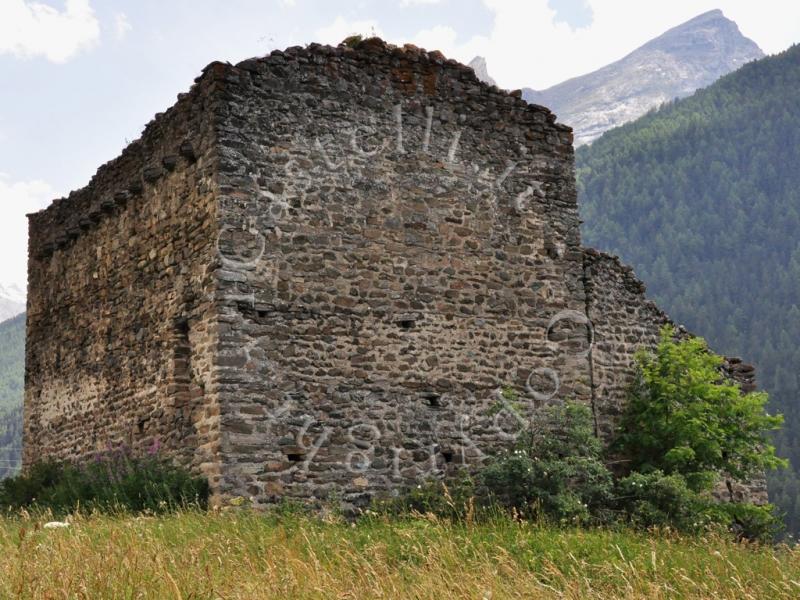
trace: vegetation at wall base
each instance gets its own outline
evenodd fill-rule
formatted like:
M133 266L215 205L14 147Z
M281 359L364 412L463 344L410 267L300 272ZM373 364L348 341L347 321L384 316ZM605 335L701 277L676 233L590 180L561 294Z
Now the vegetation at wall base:
M125 448L113 448L95 455L94 459L80 463L48 461L35 464L25 473L0 481L0 510L12 511L22 509L48 510L55 515L69 514L77 510L124 511L159 513L189 506L207 507L209 488L206 479L194 477L186 470L175 466L154 451L143 456L135 455Z
M768 432L781 426L781 416L770 416L763 409L769 397L763 393L742 394L739 385L724 376L721 357L711 352L701 338L677 339L674 328L664 327L657 348L637 354L637 375L616 442L607 450L626 467L612 471L599 439L595 435L590 407L575 403L547 406L518 438L514 447L491 458L473 477L463 475L448 482L430 481L401 497L378 503L375 508L393 514L429 513L458 521L492 518L499 513L560 526L599 526L644 529L665 527L691 534L728 531L740 537L768 542L780 531L781 522L773 506L716 501L711 492L722 472L741 479L763 475L764 470L785 465L766 438ZM508 388L502 392L511 406L517 400Z
M795 598L800 592L800 548L758 543L769 538L774 520L768 508L711 501L706 489L686 477L677 462L667 474L651 461L647 472L612 473L604 463L603 449L594 435L590 409L571 403L550 407L520 439L516 448L499 455L473 477L423 484L398 499L385 502L349 521L334 512L310 513L287 503L268 513L252 511L243 498L232 499L224 508L201 511L209 488L152 453L138 458L124 449L111 450L85 465L41 463L26 475L0 482L0 503L8 508L0 517L0 597L36 598L43 597L341 598L409 597L420 598L648 598L652 597ZM671 378L669 370L648 375L647 366L670 354L678 365L717 364L703 344L690 340L677 343L666 329L660 347L651 355L640 355L643 377L637 389L652 392ZM676 400L690 385L697 403L727 393L729 385L714 368L675 381L669 396ZM743 426L753 444L773 421L764 420L762 401ZM753 466L767 466L775 456L768 451L753 456L734 439L732 447ZM622 447L631 452L637 439L630 436ZM709 423L715 423L715 411L705 406ZM635 423L637 404L632 402L629 417ZM729 535L735 521L740 537ZM69 512L64 522L48 522Z
M613 450L627 457L629 468L634 471L649 472L656 470L682 475L694 491L709 490L721 471L740 480L762 475L765 471L787 466L787 461L777 457L767 434L780 428L783 423L783 415L769 415L765 409L769 396L763 392L743 393L736 382L724 378L722 374L723 359L709 350L705 340L694 336L677 341L675 329L667 325L661 331L659 343L654 351L642 350L637 355L637 378L633 386L621 427L621 431Z

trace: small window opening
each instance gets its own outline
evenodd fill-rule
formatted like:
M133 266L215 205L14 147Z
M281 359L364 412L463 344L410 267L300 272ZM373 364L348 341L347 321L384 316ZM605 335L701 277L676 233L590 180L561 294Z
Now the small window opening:
M429 406L437 408L441 407L441 395L437 393L429 392L422 395L422 398L426 400Z

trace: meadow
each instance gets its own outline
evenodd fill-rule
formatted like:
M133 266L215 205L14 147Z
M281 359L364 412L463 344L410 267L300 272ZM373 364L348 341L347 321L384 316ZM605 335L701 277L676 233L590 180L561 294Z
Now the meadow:
M682 537L668 532L641 533L600 529L563 529L501 517L484 523L451 523L431 517L367 517L351 523L334 516L326 518L300 514L265 514L243 509L224 511L187 510L162 516L102 515L72 516L68 527L44 528L49 516L21 513L0 517L0 598L169 598L192 599L325 598L431 598L495 599L500 598L800 598L800 548L739 543L718 535Z

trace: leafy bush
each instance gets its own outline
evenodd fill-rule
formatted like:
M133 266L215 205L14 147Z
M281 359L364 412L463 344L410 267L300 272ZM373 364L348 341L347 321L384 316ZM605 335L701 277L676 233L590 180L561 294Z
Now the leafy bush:
M635 472L617 481L615 502L621 520L637 528L670 527L687 532L701 530L715 521L714 515L706 513L709 501L690 488L685 478L678 474L667 475L657 470L644 474Z
M764 438L765 430L780 426L781 418L764 414L765 394L742 395L738 386L722 377L721 358L710 353L702 340L673 341L674 331L664 328L656 352L638 354L640 373L619 439L612 449L616 459L622 457L632 468L616 477L604 462L601 441L595 435L590 407L574 403L546 408L512 448L497 455L470 478L450 487L441 482L427 482L391 504L394 511L432 513L452 519L493 514L495 508L526 518L543 519L560 524L621 524L641 529L668 528L691 533L724 527L745 538L764 541L772 539L780 523L772 506L715 502L710 491L721 469L742 479L783 463ZM518 401L513 391L503 389L504 400L513 405Z
M125 509L138 512L143 511L162 512L190 504L206 507L209 493L207 480L193 477L188 471L173 465L153 452L144 456L135 456L124 447L97 454L92 461L77 463L48 461L35 464L24 474L0 481L0 508L12 509L36 507L52 510L55 514L64 514L79 508L106 510Z
M658 346L654 352L640 352L637 356L639 376L633 389L616 446L618 451L630 458L630 470L647 473L655 470L683 475L694 491L709 490L721 471L739 479L744 479L787 464L776 456L775 450L766 437L766 432L780 428L784 418L766 414L764 407L769 397L763 392L742 394L739 385L723 376L721 370L723 358L709 351L702 337L675 341L675 330L668 326L662 329Z
M393 515L424 514L431 514L454 521L470 520L477 512L487 507L476 506L474 481L467 473L461 473L459 477L454 478L446 482L438 480L429 480L419 484L397 497L389 499L378 499L373 503L372 508L380 513Z
M354 34L347 37L339 44L353 48L358 46L364 39L363 35L358 34Z
M774 540L785 528L782 516L778 514L777 508L773 504L757 505L749 503L725 502L710 504L707 509L713 520L735 534L737 538L767 543Z
M495 458L477 476L477 496L483 505L494 504L507 509L513 509L525 516L549 518L561 523L582 523L601 520L611 497L612 475L601 460L601 445L593 433L591 413L588 407L578 404L569 404L551 407L544 411L541 419L522 436L514 449Z

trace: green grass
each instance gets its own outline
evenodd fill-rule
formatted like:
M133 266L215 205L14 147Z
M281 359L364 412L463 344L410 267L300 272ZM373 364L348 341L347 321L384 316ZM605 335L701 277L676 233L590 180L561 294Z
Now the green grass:
M352 524L338 520L296 515L272 516L240 510L225 512L188 512L160 517L110 516L77 516L66 529L44 529L45 516L0 517L0 597L13 598L485 598L800 598L800 549L744 545L716 536L685 538L670 535L594 530L561 530L503 519L484 524L455 525L428 518L386 519L377 517Z

